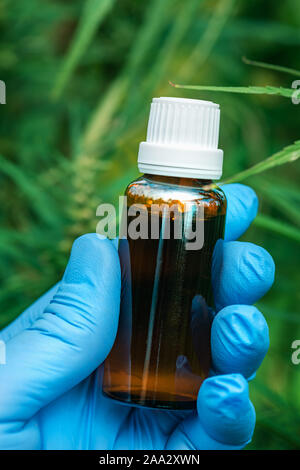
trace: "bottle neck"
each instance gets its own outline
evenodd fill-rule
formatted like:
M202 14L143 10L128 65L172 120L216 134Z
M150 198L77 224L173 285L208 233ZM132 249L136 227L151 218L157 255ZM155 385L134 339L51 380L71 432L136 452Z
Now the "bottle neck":
M167 184L170 185L170 184L180 186L189 187L193 187L198 188L202 186L206 186L211 184L213 180L209 179L202 179L172 176L159 175L153 174L148 174L148 173L143 176L148 180L155 183Z

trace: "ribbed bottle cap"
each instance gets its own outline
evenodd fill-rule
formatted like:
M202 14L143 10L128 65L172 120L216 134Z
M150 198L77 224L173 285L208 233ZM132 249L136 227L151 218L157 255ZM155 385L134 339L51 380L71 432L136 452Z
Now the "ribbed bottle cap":
M144 173L207 179L219 179L222 174L223 152L218 146L220 111L218 104L207 101L192 99L162 97L152 99L148 125L146 142L141 142L139 147L138 164L139 170Z

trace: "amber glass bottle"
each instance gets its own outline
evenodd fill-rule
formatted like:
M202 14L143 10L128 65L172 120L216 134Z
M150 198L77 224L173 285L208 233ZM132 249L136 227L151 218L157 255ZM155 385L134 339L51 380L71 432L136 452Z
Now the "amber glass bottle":
M213 185L209 176L220 177L222 165L222 151L217 149L219 109L214 103L192 100L162 98L153 100L146 142L141 144L139 156L139 168L148 172L127 186L123 221L126 229L119 241L119 251L122 273L122 299L118 333L113 347L105 363L103 390L105 395L128 404L169 409L191 409L195 407L199 387L208 374L211 364L210 339L213 305L211 278L211 265L213 249L217 240L223 237L226 209L226 201L223 191ZM132 208L138 208L139 224L134 223L137 212ZM186 119L191 127L186 127ZM131 224L136 230L130 230Z

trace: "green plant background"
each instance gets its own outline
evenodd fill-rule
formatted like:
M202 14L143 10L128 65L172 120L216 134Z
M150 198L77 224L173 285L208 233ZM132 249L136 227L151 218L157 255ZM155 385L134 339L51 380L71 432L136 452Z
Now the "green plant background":
M299 106L292 104L290 97L221 93L171 88L168 81L193 85L291 87L292 81L298 77L274 70L246 64L241 56L299 70L300 12L298 0L273 1L195 0L153 0L146 2L135 0L47 0L2 0L0 4L0 78L6 82L7 104L1 106L0 155L0 197L1 209L0 250L1 254L0 327L4 326L59 279L63 272L74 237L94 229L97 223L95 208L101 202L114 202L129 181L137 175L136 161L138 142L144 139L150 99L154 96L180 96L215 100L220 103L222 111L220 145L225 151L224 178L229 177L268 157L299 138ZM300 367L291 363L291 341L300 338L299 291L300 192L297 186L299 166L295 161L249 178L246 182L254 187L260 197L260 216L243 238L263 246L272 254L277 266L275 286L258 304L270 326L271 347L268 355L251 386L251 397L257 409L257 427L249 449L281 449L300 448Z

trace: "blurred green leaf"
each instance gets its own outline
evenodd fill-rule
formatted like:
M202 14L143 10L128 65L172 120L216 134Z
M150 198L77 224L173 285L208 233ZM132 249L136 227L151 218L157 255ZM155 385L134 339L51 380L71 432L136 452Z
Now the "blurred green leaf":
M285 73L296 76L300 76L300 71L295 69L290 68L272 64L267 63L248 59L249 58L243 57L242 59L245 64L250 65L251 65L267 69Z
M58 99L69 81L74 70L89 46L94 36L97 29L108 13L113 6L115 0L86 0L81 18L77 29L71 44L66 58L63 62L62 67L55 81L53 89L53 96Z
M0 171L11 178L20 189L24 195L28 198L28 202L35 211L42 221L47 223L47 224L56 226L59 224L60 216L56 210L54 202L36 186L32 183L33 177L26 176L26 174L20 170L17 166L10 162L0 155ZM16 218L19 214L15 214Z
M274 232L285 237L300 243L300 229L282 221L279 221L271 217L264 214L258 214L252 223L257 226Z

